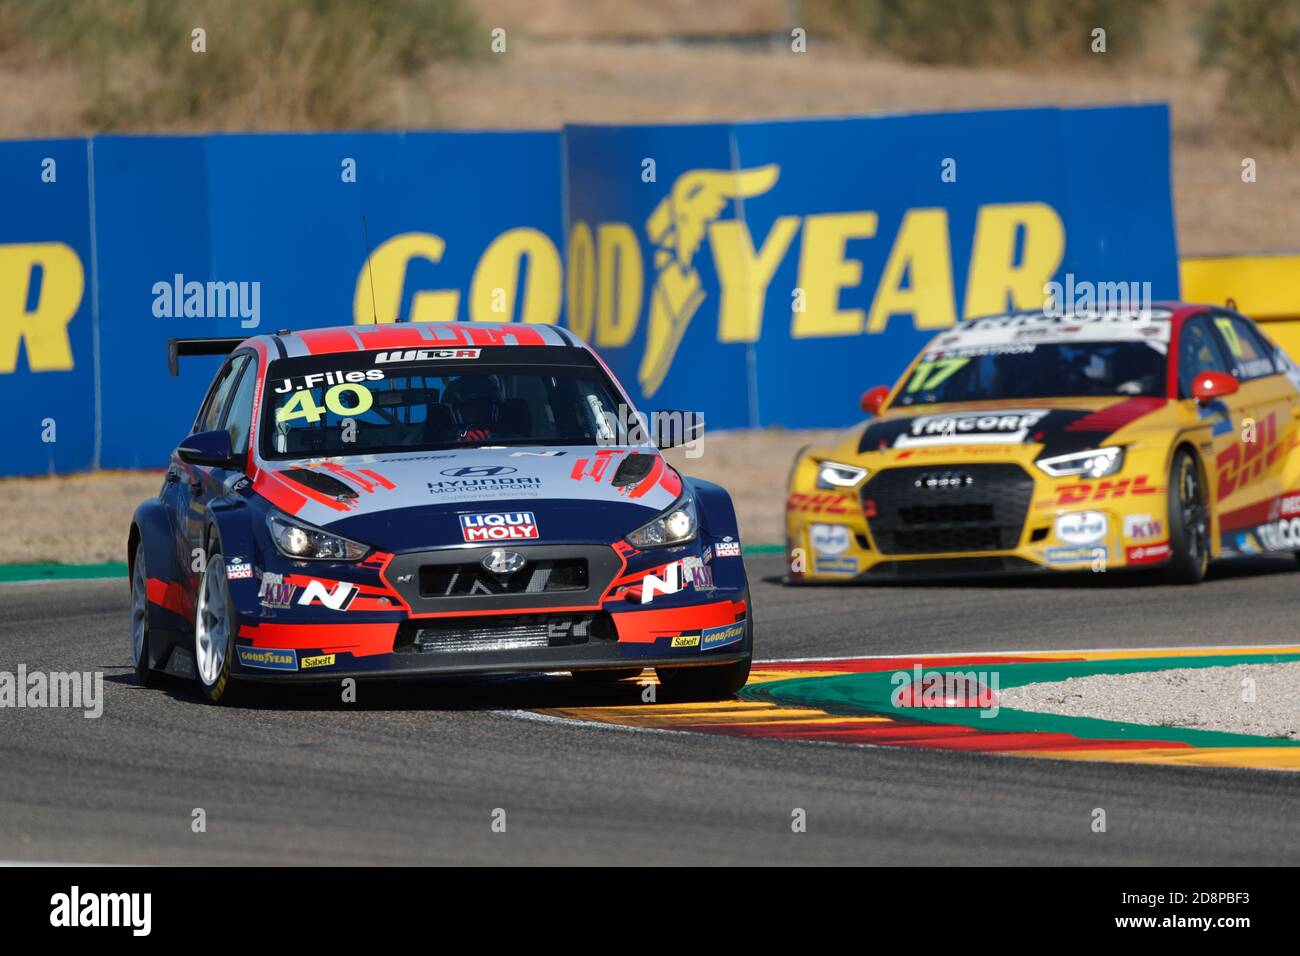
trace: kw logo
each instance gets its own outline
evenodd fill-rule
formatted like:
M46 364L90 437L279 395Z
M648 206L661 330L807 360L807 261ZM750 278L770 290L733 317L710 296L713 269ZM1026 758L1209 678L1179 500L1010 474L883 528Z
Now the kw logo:
M646 223L647 237L656 248L654 255L655 280L651 293L646 339L638 376L644 395L652 395L662 384L688 325L705 298L699 273L692 262L703 241L706 229L717 219L728 201L761 195L771 189L779 175L779 167L772 164L749 170L695 170L679 175L668 194L653 210Z

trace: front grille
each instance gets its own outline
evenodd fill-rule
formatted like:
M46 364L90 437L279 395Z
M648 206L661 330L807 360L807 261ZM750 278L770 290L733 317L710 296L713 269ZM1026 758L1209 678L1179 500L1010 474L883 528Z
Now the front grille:
M509 615L427 622L412 622L400 628L394 647L394 653L474 653L535 648L577 646L597 641L615 641L617 636L612 620L606 612L589 612L577 614L551 614Z
M987 463L959 466L890 468L877 473L863 486L862 497L873 504L865 509L871 534L882 554L924 554L1008 550L1018 546L1034 488L1032 477L1015 464Z
M531 562L518 572L505 576L499 576L484 569L481 563L422 566L419 572L420 596L426 598L440 598L479 595L534 594L585 590L588 585L588 567L585 559L560 559Z
M501 577L485 570L481 562L500 546L467 546L397 554L385 570L385 579L416 614L442 614L460 611L489 611L499 614L561 608L595 608L624 564L612 547L605 545L553 545L521 544L504 548L522 555L526 563L519 571Z

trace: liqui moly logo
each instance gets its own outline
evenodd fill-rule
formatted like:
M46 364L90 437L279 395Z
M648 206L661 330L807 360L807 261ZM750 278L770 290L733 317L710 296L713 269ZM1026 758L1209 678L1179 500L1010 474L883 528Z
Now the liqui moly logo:
M533 540L540 538L533 512L516 512L514 513L493 513L460 515L463 537L466 542L487 542Z

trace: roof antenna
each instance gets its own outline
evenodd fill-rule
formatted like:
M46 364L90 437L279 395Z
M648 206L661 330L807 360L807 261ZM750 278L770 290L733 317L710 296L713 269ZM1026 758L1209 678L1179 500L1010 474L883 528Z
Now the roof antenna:
M373 270L373 266L371 261L370 246L368 235L368 227L366 214L361 215L363 228L363 242L371 288L372 302L372 314L374 324L379 324L377 314L377 309ZM401 321L400 315L396 320Z

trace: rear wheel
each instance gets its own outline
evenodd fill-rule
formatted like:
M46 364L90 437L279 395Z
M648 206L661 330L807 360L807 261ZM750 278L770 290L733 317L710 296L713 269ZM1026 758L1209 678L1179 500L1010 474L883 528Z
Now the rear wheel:
M239 683L231 680L230 674L234 652L234 618L223 556L218 552L209 555L200 583L195 626L195 665L203 695L212 703L231 703L239 694Z
M1204 487L1196 458L1187 449L1181 449L1174 455L1168 485L1168 508L1171 556L1163 575L1166 582L1173 584L1195 584L1202 580L1208 567L1209 555L1208 513L1205 502Z
M139 541L133 558L131 578L131 646L133 666L138 682L145 687L157 686L160 682L160 675L149 666L149 615L144 543Z

